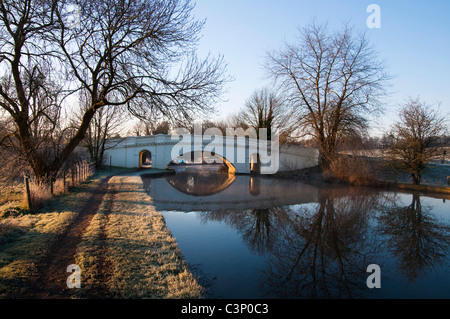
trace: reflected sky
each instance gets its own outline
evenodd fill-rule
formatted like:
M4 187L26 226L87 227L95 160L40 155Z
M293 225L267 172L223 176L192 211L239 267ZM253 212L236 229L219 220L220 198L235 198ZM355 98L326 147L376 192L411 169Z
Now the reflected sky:
M449 255L450 235L450 203L438 198L425 197L417 194L385 192L370 189L331 185L319 187L308 185L295 181L264 177L234 176L232 183L225 175L208 179L206 174L187 169L175 175L151 179L144 179L144 184L158 210L162 211L168 227L177 241L186 260L207 290L206 297L213 298L450 298L450 260ZM381 268L381 289L369 289L365 282L369 275L366 271L368 264L378 264ZM207 194L205 184L216 190L221 188L219 184L228 184L220 191ZM188 190L182 187L188 180L194 181ZM203 194L194 194L196 189L200 189Z

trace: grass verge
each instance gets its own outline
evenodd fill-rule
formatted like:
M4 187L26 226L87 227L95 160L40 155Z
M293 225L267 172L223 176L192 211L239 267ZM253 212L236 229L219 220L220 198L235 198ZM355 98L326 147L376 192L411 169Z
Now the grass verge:
M19 207L21 198L17 195L17 202L12 201L3 204L0 210L0 298L32 298L36 287L32 285L38 276L38 263L47 255L48 251L58 234L63 233L75 218L89 197L90 191L96 187L102 178L113 173L118 173L124 171L119 169L112 171L99 171L78 187L74 188L67 194L56 196L43 208L33 211L24 210Z
M188 270L177 244L165 224L162 214L156 211L150 196L144 190L142 179L138 174L117 176L111 178L109 182L109 188L101 207L88 228L78 249L76 260L81 269L83 287L77 291L78 297L137 298L152 298L156 299L175 298L200 298L203 290L194 277Z

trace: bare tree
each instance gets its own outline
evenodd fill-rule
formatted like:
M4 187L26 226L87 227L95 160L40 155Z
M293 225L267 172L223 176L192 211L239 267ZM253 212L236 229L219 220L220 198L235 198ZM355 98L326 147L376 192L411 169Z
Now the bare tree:
M170 124L168 121L164 121L156 125L156 127L153 131L152 133L155 135L158 134L169 134L170 132Z
M25 70L21 81L26 91L26 99L29 108L14 115L6 111L8 107L17 107L13 104L8 104L8 100L0 98L0 105L3 101L5 107L1 115L7 125L4 127L1 138L2 142L2 157L7 157L6 153L10 153L9 161L12 161L17 169L23 171L11 172L13 176L23 174L24 171L29 171L31 157L29 152L25 152L20 139L21 135L21 130L15 125L16 119L25 113L28 115L27 128L28 139L32 142L35 150L35 154L45 162L57 153L64 141L68 136L67 130L62 129L61 120L61 97L60 92L61 86L49 79L48 75L50 72L47 67L40 67L36 65ZM5 76L0 79L0 87L4 95L8 95L13 102L19 99L15 85L12 76Z
M259 128L267 128L267 138L271 140L271 133L275 132L280 135L290 135L294 129L292 118L293 113L288 107L285 101L282 100L280 96L278 96L267 88L263 88L253 92L250 98L246 102L244 107L239 114L238 117L245 123L256 130L259 138Z
M430 161L434 157L441 154L441 148L444 144L445 136L447 132L446 117L441 114L431 106L426 104L418 98L412 99L410 98L402 108L399 113L399 121L392 126L389 134L390 140L387 151L387 155L394 168L408 173L411 177L414 184L420 184L423 173Z
M70 155L86 136L92 119L100 109L115 106L124 106L133 115L143 118L150 114L179 121L212 111L212 102L220 96L221 89L227 80L222 58L213 59L209 56L201 61L194 52L203 22L191 19L193 6L190 0L145 0L141 1L127 0L69 0L5 0L0 2L0 67L6 71L5 77L11 79L13 91L0 86L0 106L8 112L16 126L15 138L38 180L53 179ZM89 93L90 102L72 134L60 141L58 150L49 157L43 157L32 135L31 99L34 86L26 83L36 83L45 69L52 70L46 74L46 83L57 82L66 84L58 93L64 93L66 99L83 90ZM79 14L75 20L67 8L69 4L79 9Z
M152 132L154 128L154 125L152 121L144 120L141 119L135 123L131 129L128 133L129 134L136 136L145 136L152 135Z
M15 182L18 178L23 177L23 175L27 170L26 162L23 161L17 154L17 150L18 146L14 138L14 134L15 128L8 116L0 116L0 182L5 183L11 183ZM4 115L1 111L0 115Z
M129 134L133 134L136 136L146 136L160 134L170 134L171 128L169 121L155 122L156 121L146 120L141 120L137 122L136 122Z
M300 30L298 43L292 44L285 44L282 49L268 55L267 68L290 103L295 106L299 122L299 128L303 130L304 134L312 136L319 146L322 168L327 168L335 158L340 139L344 135L366 129L368 125L368 116L376 114L382 110L380 99L384 93L384 84L389 77L385 72L383 63L379 61L365 34L356 33L351 28L346 26L340 32L331 32L326 25L312 24Z
M232 127L235 128L243 128L241 129L246 130L249 128L249 124L245 121L243 119L240 113L241 112L237 112L239 113L231 114L227 117L225 121L227 125Z
M106 108L102 108L97 111L91 121L84 140L83 144L88 152L91 160L96 165L96 169L102 166L105 159L105 151L117 144L113 143L107 143L108 140L119 135L121 131L123 122L126 115L123 109L119 106L113 106ZM86 110L83 108L82 112Z

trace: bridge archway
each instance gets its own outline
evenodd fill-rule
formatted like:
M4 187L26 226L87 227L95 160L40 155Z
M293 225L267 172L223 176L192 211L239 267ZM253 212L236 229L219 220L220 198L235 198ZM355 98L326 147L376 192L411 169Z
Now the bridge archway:
M234 165L227 160L226 158L221 156L217 154L210 154L213 156L220 158L224 164L228 167L228 173L230 174L234 174L236 173L236 169Z
M139 168L151 168L152 166L152 157L151 152L147 150L144 150L140 152L139 157Z
M166 179L170 185L179 191L192 196L210 196L221 192L230 186L236 179L236 174L212 174L208 173L204 174L196 174L188 171L184 171L176 174L167 176Z
M218 154L213 152L201 151L193 151L191 152L187 152L177 157L176 159L171 161L168 165L169 166L172 164L206 164L204 165L215 163L222 163L228 170L228 174L235 174L236 170L235 166L224 157Z

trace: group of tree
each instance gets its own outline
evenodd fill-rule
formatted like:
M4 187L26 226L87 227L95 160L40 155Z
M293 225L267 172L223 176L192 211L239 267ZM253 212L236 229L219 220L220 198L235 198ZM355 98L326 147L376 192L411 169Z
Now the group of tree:
M371 147L378 142L368 134L371 122L383 113L387 87L391 78L387 72L385 63L381 61L365 34L357 32L347 25L337 31L331 31L327 26L313 23L300 30L297 43L286 44L279 50L268 54L266 67L277 91L276 95L266 89L255 92L238 115L246 124L255 127L263 127L285 133L284 142L291 136L309 140L312 145L320 150L320 165L323 170L328 170L339 157L339 152L346 148L358 146ZM447 136L446 116L417 98L408 100L400 109L398 121L385 134L383 141L388 160L392 167L407 172L414 183L419 184L424 170L431 159L441 152Z
M204 21L198 21L192 16L193 5L190 0L29 0L1 0L0 5L0 67L2 74L0 81L0 104L2 115L11 125L2 129L1 141L23 159L39 181L45 181L54 178L86 136L97 137L105 133L95 127L109 114L120 108L140 119L147 119L150 114L154 118L164 118L175 123L188 121L213 111L213 102L220 97L222 88L228 80L222 56L200 58L195 52Z
M2 121L0 145L4 153L31 169L38 181L52 180L83 142L92 160L101 165L107 139L118 135L118 127L131 116L139 120L131 132L136 135L167 134L174 127L191 127L194 119L214 112L214 102L220 97L224 84L229 80L222 57L215 58L210 56L200 59L195 52L204 21L193 19L191 0L2 0L0 4L0 66L3 75L0 79L0 113ZM326 171L339 155L339 151L357 137L366 136L371 120L383 113L383 103L390 76L366 35L346 25L342 29L333 31L325 24L313 23L299 30L298 40L268 54L266 68L273 83L272 88L256 89L239 112L225 121L204 121L203 129L214 126L225 132L227 127L265 128L281 137L282 143L297 138L310 139L320 152L320 166ZM390 158L397 160L398 166L410 173L415 183L420 183L423 168L438 148L446 131L445 119L419 100L410 100L402 110L398 121L384 139L390 150Z

